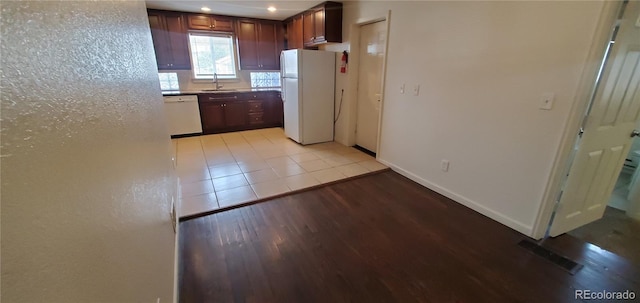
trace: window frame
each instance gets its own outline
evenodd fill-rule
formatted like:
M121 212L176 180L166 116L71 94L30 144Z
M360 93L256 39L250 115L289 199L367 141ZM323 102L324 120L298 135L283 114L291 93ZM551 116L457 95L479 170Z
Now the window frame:
M239 74L237 52L237 46L235 36L235 34L226 32L193 31L188 31L188 44L191 69L192 80L197 81L209 81L213 80L213 75L209 76L200 76L196 73L196 69L194 65L194 61L193 57L191 41L191 35L200 36L219 37L223 37L231 39L231 52L234 75L232 76L218 76L219 80L239 80Z

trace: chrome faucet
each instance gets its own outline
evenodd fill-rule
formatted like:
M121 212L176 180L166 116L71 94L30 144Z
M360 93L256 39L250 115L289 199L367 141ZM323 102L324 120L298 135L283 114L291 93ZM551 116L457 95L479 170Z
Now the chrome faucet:
M220 84L219 85L219 81L218 78L217 73L214 73L213 76L213 82L215 85L215 90L218 90L224 86Z

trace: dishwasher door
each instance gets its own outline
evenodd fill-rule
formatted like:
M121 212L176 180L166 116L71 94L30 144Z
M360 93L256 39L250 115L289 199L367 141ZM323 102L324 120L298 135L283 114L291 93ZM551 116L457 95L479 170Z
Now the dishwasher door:
M181 96L164 96L164 107L167 119L170 136L202 133L202 128L198 103L198 99L197 95L185 95Z

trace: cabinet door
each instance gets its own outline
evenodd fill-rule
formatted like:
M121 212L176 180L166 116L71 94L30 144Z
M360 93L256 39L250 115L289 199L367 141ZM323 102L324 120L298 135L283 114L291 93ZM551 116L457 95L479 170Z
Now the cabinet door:
M225 102L224 111L225 121L225 125L227 128L247 126L248 114L247 101L236 101L234 102Z
M294 49L293 44L294 46L294 30L293 26L294 22L294 19L290 19L285 25L286 33L286 43L285 47L287 50L290 49Z
M301 16L300 16L293 18L294 43L293 46L294 49L301 49L304 47L303 42L303 17Z
M265 125L270 127L275 126L281 126L283 118L283 110L282 101L279 93L269 92L265 92L261 98L263 98L263 102L264 114L263 121Z
M200 102L200 112L202 124L203 132L208 133L214 132L221 129L224 129L225 125L225 118L224 103L220 102Z
M211 30L212 26L211 19L209 15L189 15L188 18L188 26L190 29L201 30Z
M164 22L164 16L160 14L149 13L148 17L149 21L152 38L157 61L158 69L169 69L172 60L168 40L168 36Z
M237 40L240 65L240 70L256 70L260 68L258 49L258 36L257 21L253 20L240 20L238 23Z
M218 31L233 32L234 29L233 24L233 19L229 18L220 17L216 16L212 16L212 30Z
M326 42L325 35L325 12L324 8L320 8L320 9L315 10L313 14L314 18L314 43L322 42Z
M259 68L262 70L277 70L280 68L279 63L279 52L277 32L279 28L276 23L262 22L259 25L258 44L257 42L258 48Z
M315 24L314 17L314 12L312 11L308 11L303 14L303 44L313 44L315 37L314 38L315 33L315 29L314 28Z
M171 69L191 69L189 55L187 29L185 23L185 19L183 14L167 14L165 17L165 22L167 29L168 43L171 53L171 61L170 65Z

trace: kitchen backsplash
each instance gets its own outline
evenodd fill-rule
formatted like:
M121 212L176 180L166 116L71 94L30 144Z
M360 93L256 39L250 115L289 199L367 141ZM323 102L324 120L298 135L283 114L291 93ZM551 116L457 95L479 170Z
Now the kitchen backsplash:
M181 91L198 91L204 89L210 89L214 87L213 81L209 80L195 80L197 81L192 80L192 70L182 70L180 71L170 71L177 73L179 85ZM230 89L237 88L247 88L251 87L250 76L250 72L246 71L237 71L238 79L234 80L221 80L220 83L224 86L222 87Z

